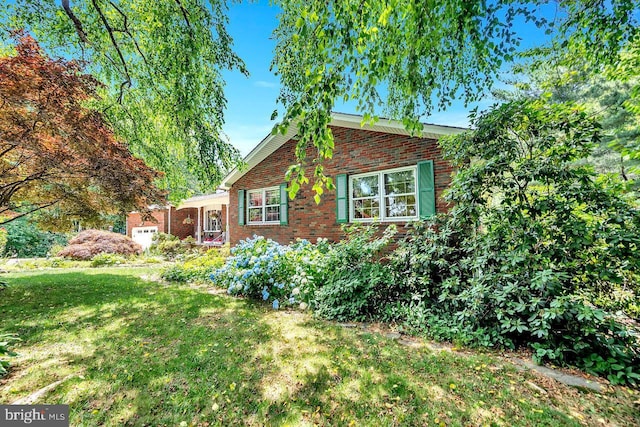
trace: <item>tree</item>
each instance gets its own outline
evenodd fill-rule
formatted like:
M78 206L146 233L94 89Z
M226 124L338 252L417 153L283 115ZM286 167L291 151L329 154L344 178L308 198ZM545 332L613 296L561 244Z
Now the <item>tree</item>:
M626 181L634 180L639 162L629 155L635 150L640 154L640 123L637 115L626 106L633 100L632 93L633 87L638 84L637 79L626 79L622 81L609 73L593 74L588 68L583 56L572 53L561 52L562 57L545 50L542 54L536 51L530 60L514 66L504 79L509 89L497 89L492 92L499 101L519 101L544 98L549 102L564 103L569 102L578 103L586 109L590 117L596 117L602 126L600 142L586 161L593 164L598 173L616 173Z
M232 40L226 30L226 1L186 0L160 1L134 0L86 0L54 2L35 0L18 0L13 4L5 5L0 12L0 20L10 29L23 28L31 32L49 52L68 57L86 59L88 70L105 85L97 89L101 97L96 101L104 116L121 140L126 142L133 153L141 157L152 167L165 172L161 182L162 187L172 190L171 197L178 199L190 195L189 187L195 176L203 190L215 188L227 170L239 163L239 152L222 138L223 114L225 106L223 70L237 69L246 74L244 64L232 50Z
M99 220L101 213L130 211L136 209L146 211L151 203L164 201L164 193L152 184L160 175L130 153L127 146L117 140L100 113L86 106L95 101L99 84L91 75L82 74L79 62L47 58L33 38L25 35L17 35L16 56L0 56L0 215L6 216L0 224L37 211L43 211L40 220L63 229L73 220L82 219L86 225Z
M638 18L637 0L592 1L588 0L529 1L509 0L445 0L441 1L389 0L273 0L274 5L283 9L274 35L277 43L273 67L281 77L282 91L279 100L287 110L275 131L283 132L293 123L298 124L298 163L290 167L291 191L310 180L304 172L311 163L316 194L333 184L323 173L322 160L332 155L333 137L327 126L336 100L356 101L366 121L375 120L379 113L402 120L413 133L420 131L420 120L436 109L444 109L456 98L471 102L483 96L501 67L515 58L519 44L516 28L526 22L538 25L542 31L556 32L560 49L582 48L596 67L616 63L622 48L636 42ZM0 13L13 28L27 27L50 47L90 59L92 70L107 84L103 104L107 117L119 135L129 142L134 152L167 173L165 184L173 188L185 186L184 169L214 183L221 178L224 170L236 164L239 154L220 138L225 102L221 70L234 68L246 73L244 64L231 49L232 40L226 31L226 0L127 1L107 0L62 0L62 6L37 0L18 0ZM305 158L306 147L311 144L318 150L313 159Z
M529 2L508 0L480 1L430 1L418 2L411 0L331 1L281 0L276 3L283 9L275 36L277 43L273 66L281 78L283 88L279 100L287 110L277 131L284 132L291 123L298 124L298 163L291 166L288 173L293 188L309 181L304 168L313 164L314 189L318 192L333 183L323 174L322 160L332 155L333 137L327 126L336 101L355 101L366 122L374 120L380 112L391 118L402 120L407 129L415 133L421 129L420 120L436 109L444 109L455 99L472 102L484 96L502 65L513 60L518 51L519 41L515 28L527 21L557 35L557 45L562 49L582 48L596 66L614 63L621 51L637 34L638 12L635 0L615 0L607 3L582 0L562 0L552 4L542 0ZM564 17L555 22L544 18L555 3L560 10L555 16ZM303 156L308 145L317 148L317 156L311 163Z

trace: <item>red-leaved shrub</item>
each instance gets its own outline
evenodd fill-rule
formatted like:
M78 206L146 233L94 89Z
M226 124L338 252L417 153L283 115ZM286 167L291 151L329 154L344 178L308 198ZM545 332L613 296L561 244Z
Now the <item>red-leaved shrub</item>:
M77 236L70 240L68 246L58 253L58 256L80 260L91 260L96 254L105 253L111 253L125 255L140 254L142 251L142 247L127 236L111 232L98 230L86 230L79 233Z

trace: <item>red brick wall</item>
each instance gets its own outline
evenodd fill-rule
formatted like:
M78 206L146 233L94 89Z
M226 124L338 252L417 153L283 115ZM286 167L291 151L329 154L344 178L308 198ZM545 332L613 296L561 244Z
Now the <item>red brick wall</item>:
M186 208L177 210L172 206L171 219L171 234L183 239L189 236L195 237L198 217L197 214L197 208ZM184 220L190 217L194 221L190 224L184 224Z
M336 220L334 191L323 194L321 203L317 206L313 198L314 194L309 184L300 190L295 200L289 200L289 224L285 226L277 225L238 225L238 189L247 190L275 186L285 182L284 177L287 167L295 162L294 149L296 141L290 140L238 180L230 190L229 222L232 245L255 234L264 236L285 244L300 237L315 242L320 236L336 242L344 237ZM435 140L419 138L355 129L333 127L335 146L333 158L325 163L325 175L333 177L340 173L355 174L415 165L421 160L434 160L434 171L438 212L447 211L447 205L442 198L442 192L449 186L453 169L450 164L442 159L440 150ZM405 231L404 222L397 222L400 234ZM308 175L312 175L312 170L308 170Z
M183 239L189 236L195 236L195 230L197 219L197 208L189 208L177 210L173 206L171 209L171 234ZM127 236L132 237L132 228L137 227L157 226L160 233L168 233L168 209L161 209L152 211L152 215L156 222L150 221L142 221L140 213L129 213L127 220ZM193 224L184 224L183 222L188 216L190 214Z
M151 214L156 221L142 221L140 213L132 213L128 214L127 221L127 236L132 237L132 228L136 227L140 227L157 226L159 232L166 233L166 223L167 209L153 210Z

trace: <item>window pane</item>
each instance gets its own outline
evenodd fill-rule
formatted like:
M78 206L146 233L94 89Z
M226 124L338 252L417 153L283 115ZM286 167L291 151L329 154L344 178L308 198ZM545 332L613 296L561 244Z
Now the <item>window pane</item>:
M277 206L267 207L266 210L266 221L279 221L280 219L280 209L279 205Z
M353 189L352 190L352 194L354 198L366 197L375 196L379 194L378 183L378 174L373 176L369 176L354 178L352 182Z
M267 190L265 193L266 205L278 205L280 202L280 193L279 189L275 189L271 190Z
M380 216L379 203L378 199L374 198L367 198L369 199L354 200L354 219L372 219Z
M262 206L263 204L262 197L262 193L263 192L260 191L256 192L250 192L249 195L249 206Z
M248 212L249 222L262 222L262 208L249 208Z
M409 170L407 171L396 172L384 174L385 190L385 194L389 195L394 194L398 194L415 193L415 187L414 170Z
M403 196L388 196L386 199L386 212L385 210L386 217L409 217L416 216L416 200L415 195L407 195Z

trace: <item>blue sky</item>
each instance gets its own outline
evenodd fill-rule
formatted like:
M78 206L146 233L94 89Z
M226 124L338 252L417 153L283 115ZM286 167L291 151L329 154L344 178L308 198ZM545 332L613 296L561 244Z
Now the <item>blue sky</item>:
M245 155L263 139L271 130L275 122L270 120L271 114L277 106L275 101L279 91L279 80L269 70L275 44L270 38L273 30L277 25L277 9L269 6L268 1L262 0L255 2L243 2L231 5L229 13L230 24L229 31L234 39L235 50L245 62L251 76L247 78L238 73L225 72L227 104L225 132L231 143ZM468 126L468 112L476 105L467 108L460 103L456 103L446 111L435 113L426 120L430 123L457 126ZM541 31L519 22L516 27L522 39L522 47L530 47L541 43L544 37ZM348 105L342 105L336 108L343 113L356 113L355 108ZM489 98L477 104L480 110L488 107L495 102ZM556 12L547 9L547 13Z
M244 61L250 73L249 79L237 72L224 74L227 85L225 92L228 102L225 117L226 124L224 129L232 144L245 155L271 131L274 122L270 121L271 114L276 107L276 99L279 92L279 80L269 70L275 44L270 38L273 30L277 25L277 9L270 7L265 0L254 3L244 2L232 5L229 12L230 25L229 30L234 39L234 49Z

